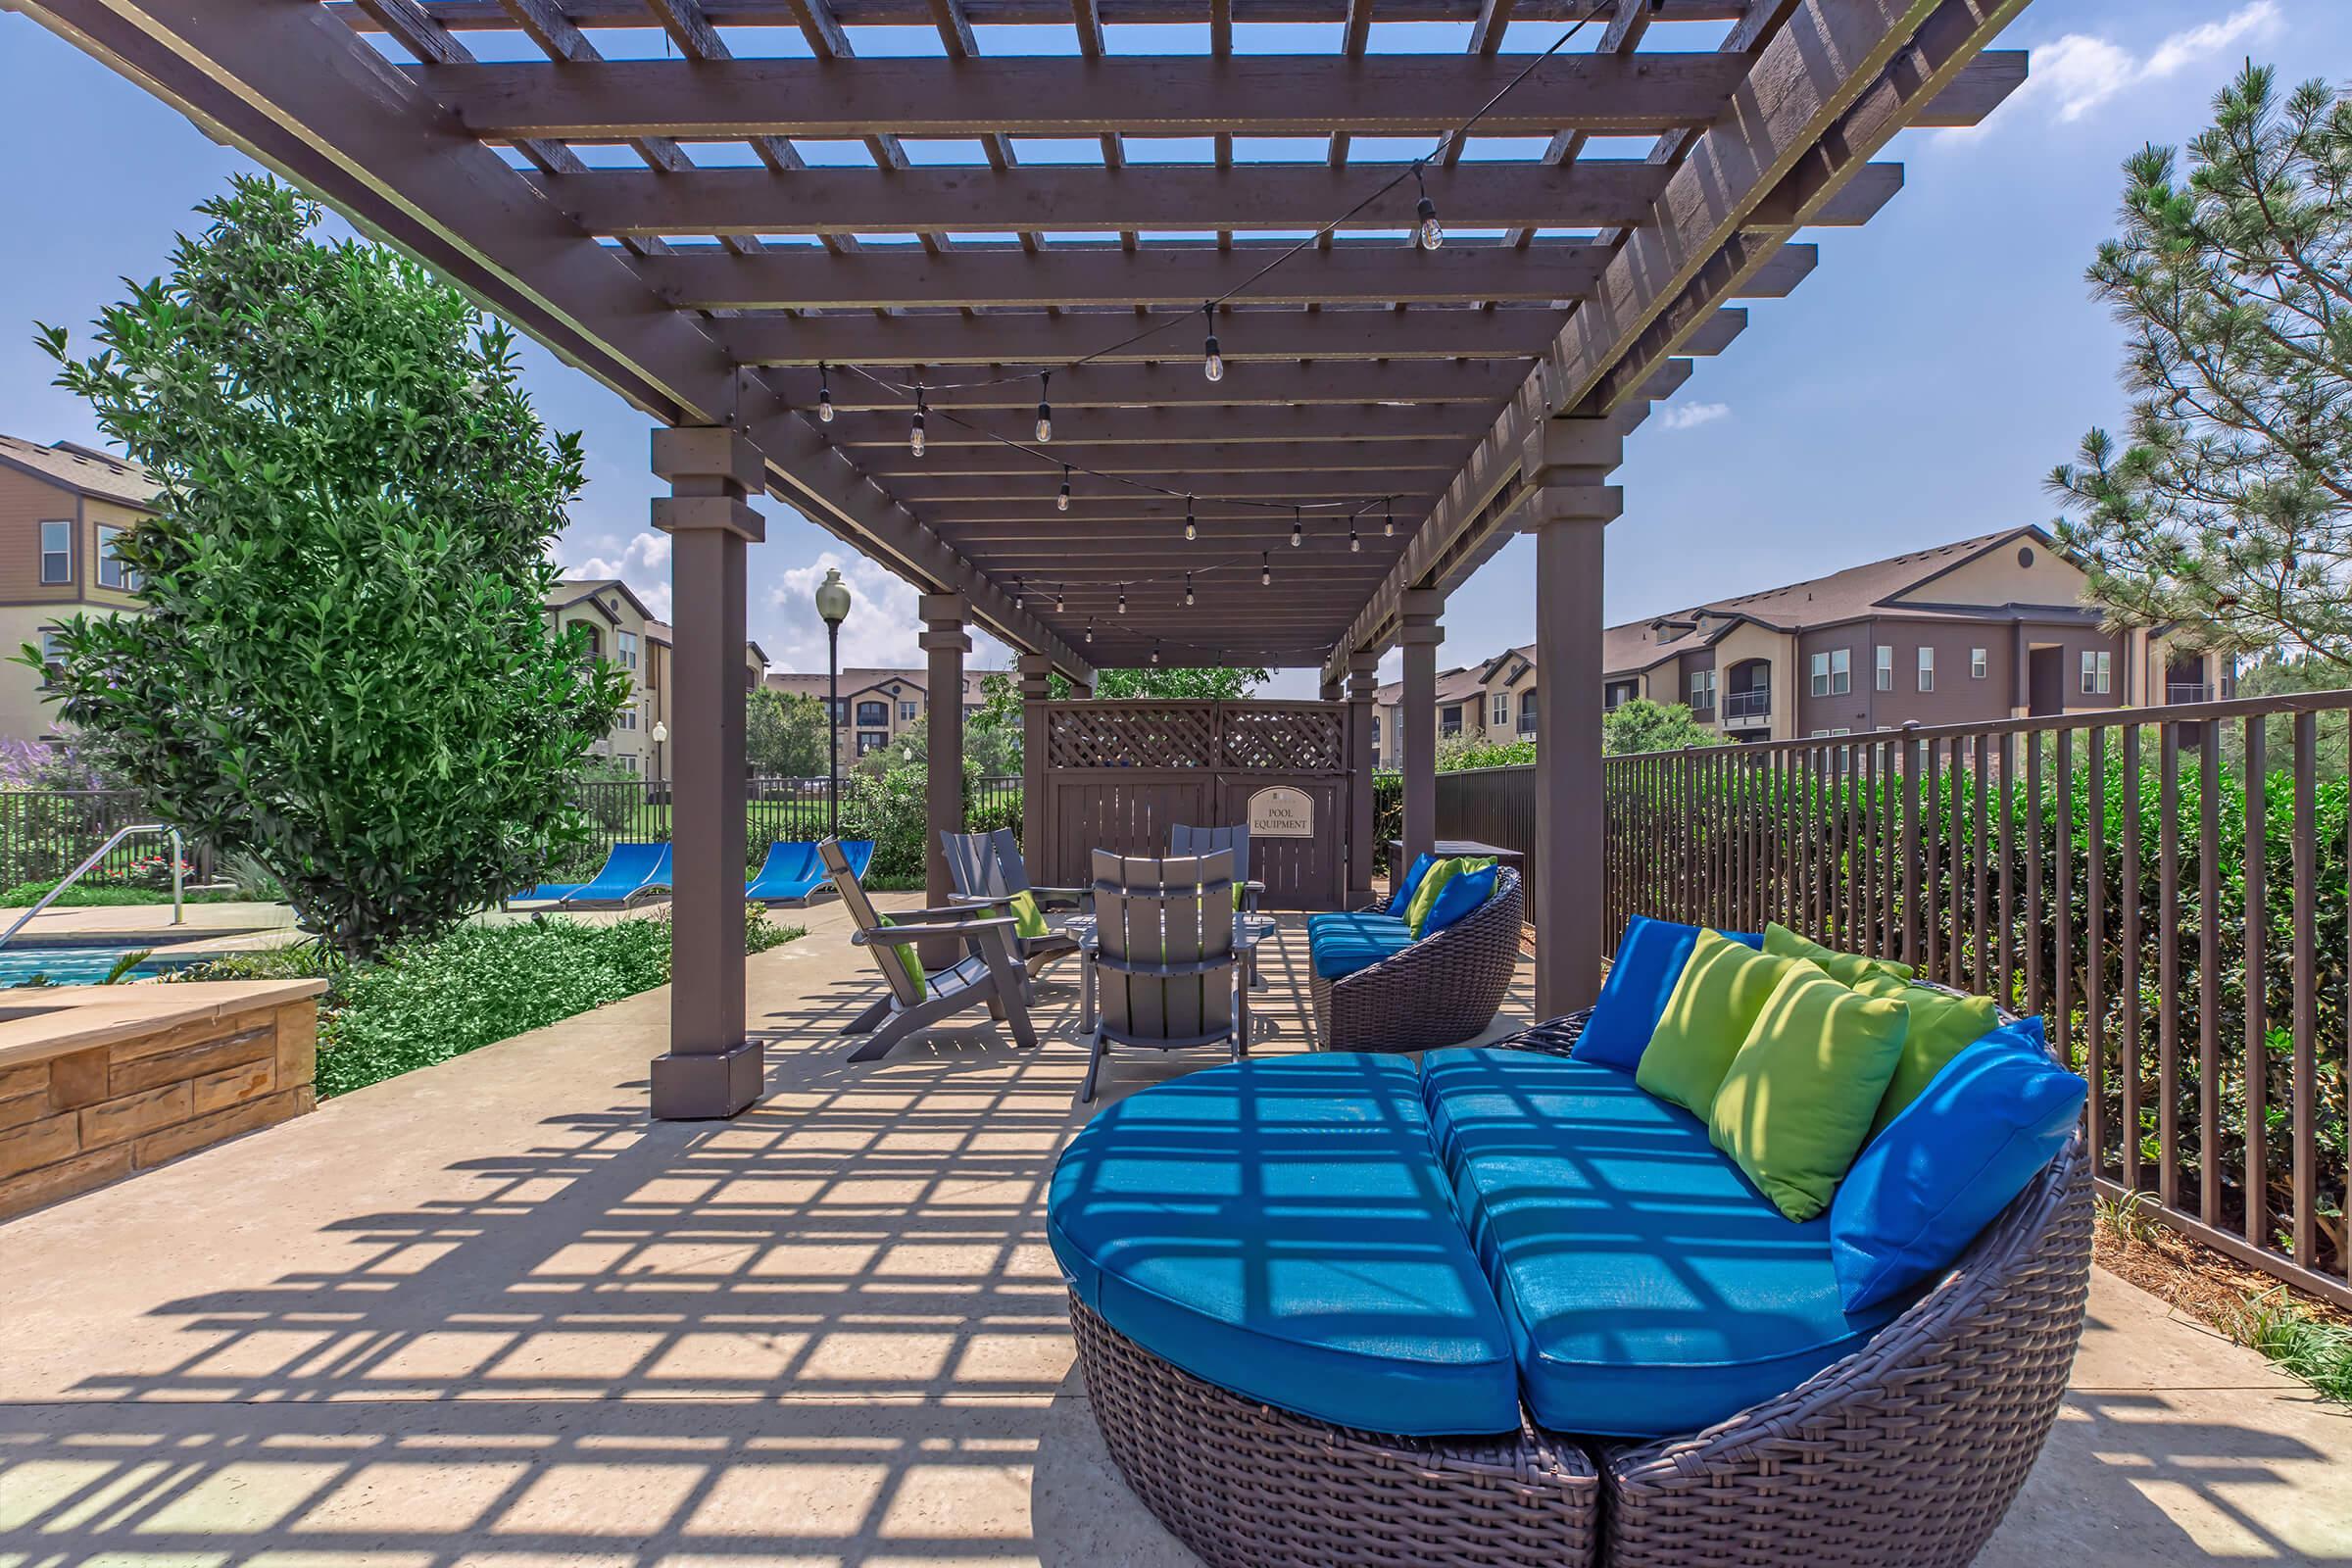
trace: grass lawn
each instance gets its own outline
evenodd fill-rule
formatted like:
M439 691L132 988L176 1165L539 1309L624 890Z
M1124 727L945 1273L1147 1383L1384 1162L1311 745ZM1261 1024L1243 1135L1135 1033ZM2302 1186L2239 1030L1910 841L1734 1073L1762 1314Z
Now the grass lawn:
M170 905L172 895L167 890L75 884L55 901L51 908ZM55 886L54 880L22 884L0 891L0 907L27 907L36 903ZM186 904L246 902L248 895L232 889L186 893Z

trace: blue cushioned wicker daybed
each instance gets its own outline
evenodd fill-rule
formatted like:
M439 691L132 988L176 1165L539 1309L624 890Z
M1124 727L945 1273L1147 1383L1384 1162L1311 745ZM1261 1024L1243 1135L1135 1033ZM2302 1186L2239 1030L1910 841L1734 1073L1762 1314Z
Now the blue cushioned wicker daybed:
M2086 1295L2088 1199L2078 1140L2066 1144L1955 1260L1855 1312L1845 1309L1829 1217L1786 1219L1690 1113L1644 1093L1629 1069L1557 1054L1582 1028L1582 1014L1486 1049L1437 1051L1421 1061L1348 1053L1250 1061L1195 1073L1106 1106L1070 1144L1054 1178L1049 1221L1098 1421L1122 1473L1159 1519L1212 1565L1454 1562L1463 1564L1966 1563L1998 1521L2054 1419Z

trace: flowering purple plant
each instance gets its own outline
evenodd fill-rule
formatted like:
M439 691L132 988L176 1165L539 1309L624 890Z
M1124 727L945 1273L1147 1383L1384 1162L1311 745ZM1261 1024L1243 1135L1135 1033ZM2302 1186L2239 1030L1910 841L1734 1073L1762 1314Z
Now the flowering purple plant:
M0 791L17 792L107 789L113 787L71 738L55 742L30 742L14 738L0 738Z

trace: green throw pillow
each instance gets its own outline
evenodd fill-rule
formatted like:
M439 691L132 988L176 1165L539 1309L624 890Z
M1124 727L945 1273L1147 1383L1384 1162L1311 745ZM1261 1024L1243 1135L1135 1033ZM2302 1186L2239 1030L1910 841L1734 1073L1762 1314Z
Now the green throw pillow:
M1763 952L1778 956L1805 958L1815 963L1834 979L1850 987L1863 979L1875 975L1906 981L1915 973L1912 967L1897 961L1842 953L1819 945L1775 922L1767 922L1763 938Z
M1023 890L1010 896L1008 903L1011 914L1015 921L1016 934L1023 938L1040 938L1050 934L1049 924L1032 891Z
M898 959L913 986L918 999L927 995L927 977L914 944L903 943L887 945ZM890 915L876 911L876 919L881 926L888 927L897 924Z
M1646 1092L1706 1118L1725 1074L1775 987L1791 971L1821 972L1804 959L1762 954L1710 929L1702 929L1636 1070L1637 1085Z
M1868 1133L1874 1141L1889 1122L1924 1092L1932 1080L1959 1052L1999 1026L1998 1010L1992 999L1980 996L1961 997L1883 976L1867 977L1853 988L1858 995L1903 1001L1910 1006L1909 1028L1900 1057Z
M1243 911L1247 890L1245 883L1237 880L1231 885L1232 907L1235 912Z
M1457 858L1439 860L1430 867L1418 885L1406 912L1406 919L1412 938L1419 939L1429 913L1445 884L1465 869L1462 859Z
M1909 1021L1909 1005L1902 1001L1862 996L1807 964L1776 986L1731 1064L1708 1115L1711 1142L1729 1155L1788 1219L1801 1223L1824 1212L1866 1140L1874 1115L1902 1053Z

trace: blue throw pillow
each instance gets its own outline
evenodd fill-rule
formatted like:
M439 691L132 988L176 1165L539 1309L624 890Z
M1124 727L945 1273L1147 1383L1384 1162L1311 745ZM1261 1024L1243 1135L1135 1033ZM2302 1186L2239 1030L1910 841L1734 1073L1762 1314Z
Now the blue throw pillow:
M2029 1047L2039 1027L2029 1030L2014 1026L1994 1031L1959 1053L1861 1153L1837 1191L1831 1211L1831 1259L1847 1311L1859 1311L1938 1276L2059 1152L2074 1133L2086 1096L2086 1082Z
M1433 853L1424 852L1416 857L1398 886L1386 912L1401 919L1405 916L1420 882L1438 858Z
M1476 871L1457 874L1441 888L1424 921L1421 935L1425 938L1458 921L1483 906L1494 893L1498 873L1496 867L1487 867Z
M1692 950L1700 927L1636 915L1629 922L1593 1010L1573 1050L1575 1058L1635 1071ZM1759 949L1761 935L1725 931L1727 938Z

